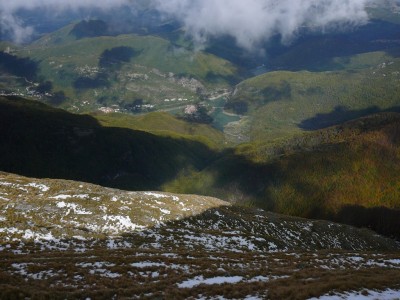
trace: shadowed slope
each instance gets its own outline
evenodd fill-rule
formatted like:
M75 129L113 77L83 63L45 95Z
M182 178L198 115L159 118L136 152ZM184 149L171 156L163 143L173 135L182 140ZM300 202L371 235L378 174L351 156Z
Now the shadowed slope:
M399 199L400 165L400 115L396 113L383 113L330 128L303 135L276 143L264 143L242 145L200 172L194 172L189 176L185 175L165 185L165 190L186 193L202 193L239 202L250 202L258 206L277 212L296 216L337 220L363 227L368 227L388 235L400 237L399 227L400 205ZM354 205L370 209L381 207L388 208L377 210L374 216L371 211L348 207ZM346 212L341 211L346 208Z
M2 147L0 149L0 166L1 170L13 172L31 176L72 179L98 183L109 186L123 187L129 189L156 189L167 180L173 178L184 168L202 169L216 155L207 146L195 140L182 139L178 134L175 138L157 136L149 133L122 128L102 127L95 118L87 115L77 115L58 110L36 102L13 98L0 98L0 139Z

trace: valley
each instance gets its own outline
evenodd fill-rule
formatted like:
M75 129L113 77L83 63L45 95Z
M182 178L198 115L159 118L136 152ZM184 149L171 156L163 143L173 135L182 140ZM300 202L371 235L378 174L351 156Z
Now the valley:
M206 1L140 1L68 3L51 13L55 4L33 0L30 7L0 3L0 190L0 299L7 299L346 299L396 299L400 297L400 6L399 0L369 1L326 1L313 5L305 0L301 9L284 1L256 0L246 7L233 0L228 6Z

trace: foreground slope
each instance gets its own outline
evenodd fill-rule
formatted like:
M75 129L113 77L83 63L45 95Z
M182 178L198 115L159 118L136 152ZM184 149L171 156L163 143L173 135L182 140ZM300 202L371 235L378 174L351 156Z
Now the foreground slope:
M18 298L31 297L85 297L108 298L114 296L140 298L168 297L178 299L193 297L208 297L243 298L247 296L278 299L287 297L301 299L330 292L369 289L400 289L397 279L400 274L399 245L370 231L332 223L286 217L258 210L235 207L226 202L213 198L155 192L128 192L72 181L28 178L7 173L0 173L1 231L0 260L1 296Z
M1 173L0 180L2 209L1 214L1 233L3 240L12 244L16 241L32 241L36 242L47 241L55 246L59 243L62 248L65 240L76 240L80 241L113 238L147 230L152 233L141 234L143 239L155 240L147 246L154 249L181 246L203 249L226 250L240 252L249 250L260 251L332 249L365 250L370 249L393 250L398 248L394 241L379 236L369 231L358 230L348 226L319 221L310 221L271 214L261 210L232 207L228 202L203 196L148 192L126 192L78 182L49 179L33 179L7 173ZM174 228L173 232L167 228Z

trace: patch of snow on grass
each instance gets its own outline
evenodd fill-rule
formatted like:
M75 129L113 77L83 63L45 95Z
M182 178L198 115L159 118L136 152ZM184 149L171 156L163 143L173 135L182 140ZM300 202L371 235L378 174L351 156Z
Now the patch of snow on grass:
M76 204L74 203L67 203L63 201L61 202L59 202L55 205L59 208L67 208L73 210L75 214L82 215L89 215L94 214L90 211L88 211L82 208Z
M72 195L66 195L63 194L55 196L51 197L48 198L52 199L61 200L65 200L72 197Z
M145 229L147 227L140 225L136 224L132 222L129 216L124 216L118 215L114 216L110 216L106 215L108 216L103 216L103 221L104 219L107 223L103 227L103 231L111 231L115 233L119 233L122 231L128 230L132 230L132 231Z
M144 194L148 196L151 196L157 198L164 198L168 197L167 195L155 193L153 192L145 192Z
M349 257L348 258L348 259L354 262L359 262L364 261L364 258L363 258L359 256L351 256Z
M161 209L160 207L160 211L163 213L168 215L171 214L171 211L170 211L166 209Z
M28 240L33 239L36 241L58 241L50 232L46 234L35 232L29 229L27 231L26 229L22 238Z
M100 274L100 276L110 278L117 278L122 276L122 275L118 273L112 272L106 270L103 274Z
M163 263L150 262L146 261L147 262L139 262L130 264L131 266L139 268L156 267L160 267L167 266Z
M114 267L115 265L114 263L104 262L85 263L84 263L83 262L81 263L76 263L75 265L80 267L87 268L99 268L110 267Z
M28 273L26 269L27 269L28 265L27 263L13 263L11 266L18 271L14 272L23 276L27 275Z
M261 297L248 295L248 296L245 297L244 300L260 300L265 299Z
M203 284L209 285L218 284L230 283L231 284L237 283L243 280L243 276L237 276L225 277L221 276L210 278L206 278L205 280L203 276L197 276L197 277L185 281L181 283L177 284L179 288L192 288L198 285Z
M390 260L386 260L384 261L391 264L400 265L400 259L391 259Z
M85 199L89 197L89 195L87 194L76 194L78 195L73 195L74 198Z
M41 271L37 273L29 274L28 273L28 277L33 279L36 280L43 280L48 279L57 275L59 274L55 273L51 270L47 270L45 271Z
M50 187L47 186L43 184L34 183L30 183L27 185L25 186L37 188L38 189L42 191L42 192L46 192L49 191Z
M396 290L388 289L389 290L381 291L365 290L365 292L355 292L353 291L339 294L331 295L324 295L317 298L311 298L308 300L342 300L346 299L357 300L373 300L377 299L382 300L390 300L399 299L400 297L400 290Z
M272 242L268 242L269 250L272 251L276 251L278 250L278 246L274 243Z

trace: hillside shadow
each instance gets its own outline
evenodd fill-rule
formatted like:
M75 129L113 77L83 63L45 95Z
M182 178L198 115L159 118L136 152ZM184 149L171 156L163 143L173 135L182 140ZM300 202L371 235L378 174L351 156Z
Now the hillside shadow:
M207 76L205 78L207 82L216 83L229 83L230 85L234 85L238 84L241 80L242 79L238 76L232 75L223 75L217 74L211 71L210 71L205 75Z
M273 86L269 86L265 88L261 91L262 97L263 95L262 105L264 105L270 102L279 101L283 99L290 99L292 95L292 91L290 83L284 80L277 85Z
M326 33L322 34L305 32L301 37L292 44L288 46L277 44L269 48L270 60L268 63L272 69L278 69L283 68L294 71L304 70L315 71L320 71L330 69L342 69L346 66L334 63L334 58L341 57L351 56L364 53L378 51L384 51L390 54L393 49L399 48L398 41L400 37L400 25L380 20L372 20L367 24L351 31Z
M347 205L342 207L338 213L334 216L332 216L332 220L338 222L348 224L357 227L363 227L371 229L383 235L391 237L396 239L400 241L400 210L391 209L384 207L377 207L367 208L362 206L356 205Z
M37 77L39 67L38 63L28 58L20 58L16 56L0 51L0 70L7 73L20 77L24 77L28 80L35 80Z
M250 69L255 68L259 63L261 56L256 55L247 53L242 48L238 46L236 40L232 37L228 35L222 35L224 36L211 37L207 44L205 51L218 57L220 57L233 63L238 66L241 70L240 74L244 75L244 71Z
M122 64L128 62L133 58L137 56L141 53L141 51L137 51L133 48L132 47L120 46L121 47L116 47L111 49L107 49L100 55L99 62L99 67L113 70L117 70L121 68Z
M258 48L265 49L265 53L246 55L246 52L238 47L235 40L230 37L222 37L211 39L208 47L205 51L226 59L237 65L245 71L244 74L250 77L252 72L256 72L258 75L269 71L285 69L283 70L299 71L303 70L314 71L337 70L345 69L347 65L335 62L335 58L351 56L364 53L378 51L384 51L391 55L398 57L399 53L400 25L380 20L371 20L368 24L349 30L341 30L319 32L304 28L298 33L297 38L288 45L283 44L279 35L275 35L267 42Z
M73 86L75 90L84 90L88 89L105 88L110 87L111 83L110 85L109 79L107 74L103 73L98 73L94 78L88 77L79 77L73 82Z
M361 228L367 228L385 236L396 239L400 241L400 210L379 207L367 208L355 205L347 205L341 208L338 213L329 212L324 203L324 199L320 199L325 192L321 186L302 180L295 184L287 180L287 175L280 162L260 163L255 163L242 156L231 153L217 161L208 169L214 178L214 182L208 191L202 193L241 205L248 205L262 208L268 211L284 213L316 220L325 220L349 225ZM298 202L277 203L276 196L272 195L275 188L280 192L286 192L285 187L286 181L296 195L300 198ZM336 170L344 167L340 165L336 168L327 162L324 176L331 173L335 174ZM292 165L297 163L297 159L287 159L283 164L288 163L288 169ZM285 149L277 149L276 155L280 155L280 150L284 153ZM206 180L200 177L197 181ZM202 194L201 189L197 193ZM185 181L181 183L191 183Z
M174 178L185 168L199 170L203 168L219 155L202 143L194 140L157 136L149 133L122 128L104 127L93 117L88 115L75 115L62 110L51 108L41 103L15 98L0 98L0 142L2 146L0 150L0 169L7 172L15 173L30 177L47 178L58 178L89 182L105 186L131 190L158 190L166 182Z
M110 49L106 49L100 56L98 65L101 70L94 76L83 76L76 78L73 82L73 86L77 91L82 90L102 88L107 88L111 86L110 78L112 78L116 71L120 70L123 64L130 62L130 60L140 54L142 52L138 51L137 52L134 48L122 46Z
M396 106L386 109L382 110L377 106L371 106L367 108L359 110L350 110L343 106L336 106L332 112L324 114L317 114L313 117L302 121L298 126L300 128L304 130L311 131L327 128L336 125L362 117L377 113L384 112L400 112L400 106Z
M108 24L105 22L101 20L83 20L74 26L72 30L71 30L69 34L74 36L78 39L88 38L93 37L97 37L109 35Z

